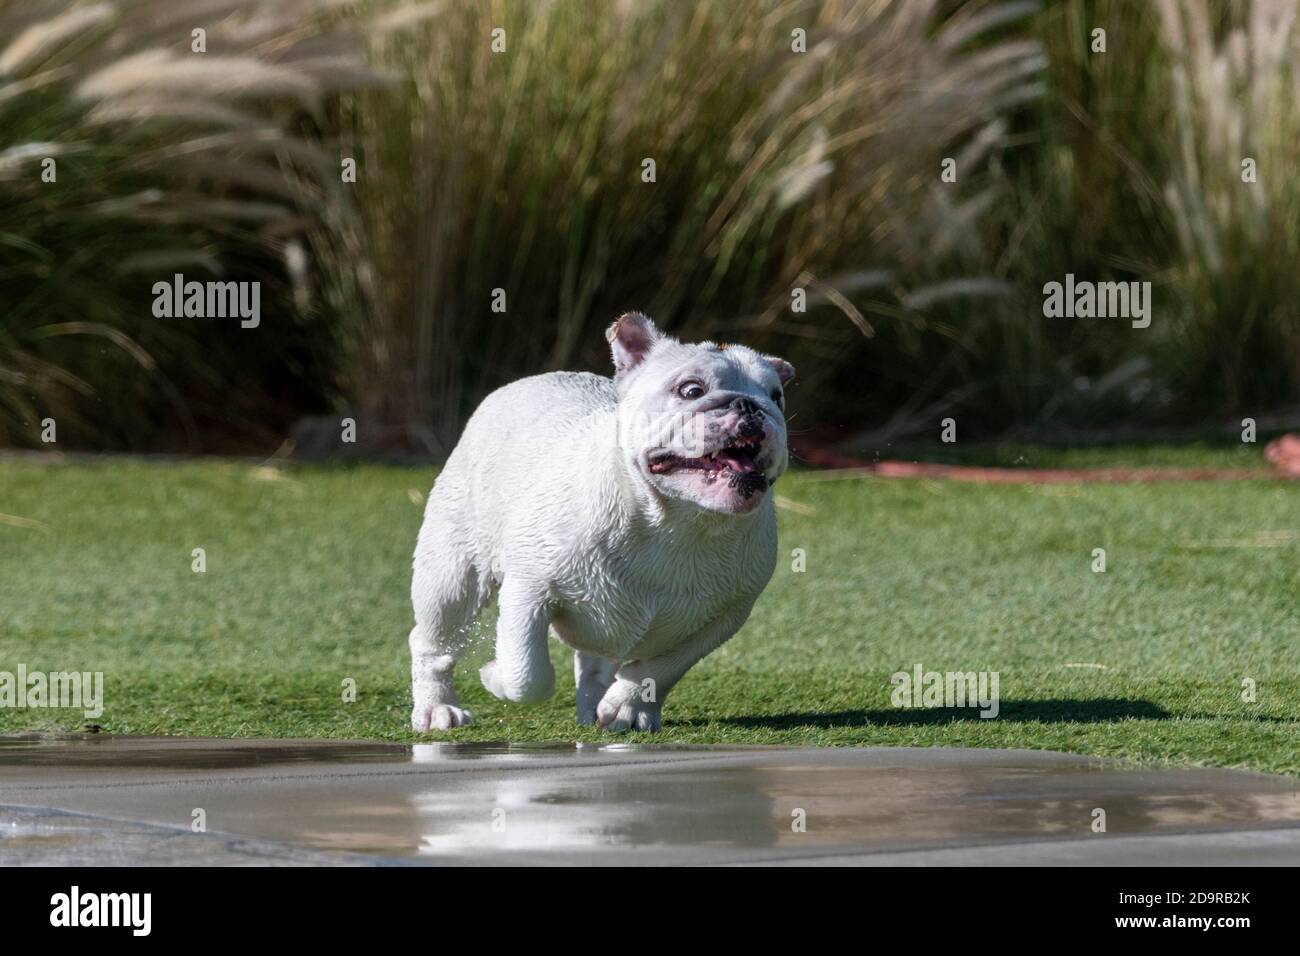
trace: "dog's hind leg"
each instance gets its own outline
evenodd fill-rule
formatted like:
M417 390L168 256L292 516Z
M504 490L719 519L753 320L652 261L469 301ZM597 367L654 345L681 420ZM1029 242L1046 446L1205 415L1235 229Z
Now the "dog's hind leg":
M534 703L547 699L554 693L555 673L549 657L548 640L549 615L546 605L544 588L534 587L525 580L507 573L499 594L499 614L497 629L495 659L481 668L480 675L484 687L499 698L513 702Z
M574 660L574 669L577 705L577 723L581 725L594 725L597 721L597 707L615 678L619 666L619 662L575 649Z
M476 569L464 548L454 546L451 537L439 534L438 522L431 522L422 530L415 560L412 584L412 598L416 622L408 637L411 654L413 708L410 722L415 731L444 730L466 725L472 721L472 712L460 707L453 685L453 673L456 661L469 642L472 625L492 593L491 577Z

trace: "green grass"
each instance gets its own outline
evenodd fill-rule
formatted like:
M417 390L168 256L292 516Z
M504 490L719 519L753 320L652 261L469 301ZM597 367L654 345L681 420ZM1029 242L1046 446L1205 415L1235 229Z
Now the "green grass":
M1254 445L1235 440L1205 440L1174 445L1105 445L1065 447L1039 446L1008 442L952 443L914 443L902 442L875 449L862 456L870 460L918 461L967 466L1044 469L1109 468L1263 469L1268 467L1259 450L1276 434L1259 435Z
M988 487L927 481L823 480L795 474L779 490L802 509L781 511L781 563L742 634L691 671L667 703L661 742L850 745L929 745L1045 748L1151 761L1248 767L1300 775L1300 487L1278 483ZM152 463L118 460L62 465L0 460L0 669L104 671L106 711L93 722L114 733L417 739L408 729L407 638L410 557L433 469L376 466L271 470L233 462ZM604 735L575 726L569 653L556 646L559 692L551 702L533 709L499 703L477 687L475 667L491 654L486 640L462 662L461 690L479 721L448 739L598 740ZM919 663L929 670L995 670L1001 675L1001 717L982 721L971 711L894 709L889 676ZM77 730L86 721L80 711L0 709L0 731ZM1091 572L1091 551L1106 548L1107 573ZM1257 681L1257 702L1241 701L1242 678ZM191 572L191 551L206 549L207 572ZM807 571L792 572L790 552L805 549ZM341 700L345 677L358 683L356 703Z

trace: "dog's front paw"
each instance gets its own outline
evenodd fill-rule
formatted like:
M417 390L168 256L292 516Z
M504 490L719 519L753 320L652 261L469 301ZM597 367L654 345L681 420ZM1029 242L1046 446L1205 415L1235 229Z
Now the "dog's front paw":
M510 700L496 660L491 660L481 667L479 673L482 686L494 696L502 700Z
M411 720L413 730L423 733L430 730L447 730L467 726L473 722L473 716L470 710L447 704L418 704L413 708Z
M646 699L650 692L640 684L619 677L608 689L596 709L596 724L599 728L612 732L620 732L630 730L657 732L661 726L661 704L656 700Z
M531 675L522 680L516 677L513 681L507 678L505 671L498 661L494 660L484 664L479 673L482 686L496 697L504 701L527 704L534 704L548 699L554 692L555 674L548 664L546 673Z

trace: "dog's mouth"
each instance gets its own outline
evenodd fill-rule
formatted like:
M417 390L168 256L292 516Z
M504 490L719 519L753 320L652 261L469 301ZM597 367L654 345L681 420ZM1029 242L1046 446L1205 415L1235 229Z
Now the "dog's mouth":
M761 444L758 438L738 437L727 445L709 454L697 457L687 457L668 451L652 453L648 463L649 472L656 474L667 474L683 471L698 471L709 477L746 477L761 474L758 460Z

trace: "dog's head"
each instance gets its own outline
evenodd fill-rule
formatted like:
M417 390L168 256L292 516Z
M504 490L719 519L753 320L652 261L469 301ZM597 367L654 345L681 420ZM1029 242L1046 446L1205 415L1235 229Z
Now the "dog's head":
M612 348L618 394L619 443L628 465L664 496L689 502L713 512L746 513L756 509L788 464L783 389L796 372L789 363L742 346L680 342L659 332L648 316L631 312L617 319L606 333Z

